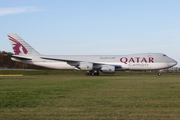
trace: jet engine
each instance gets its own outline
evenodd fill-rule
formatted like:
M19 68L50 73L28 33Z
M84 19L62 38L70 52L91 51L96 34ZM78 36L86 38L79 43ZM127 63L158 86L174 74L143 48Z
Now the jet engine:
M105 73L111 74L115 73L115 66L107 65L103 65L101 69L102 72Z
M80 70L89 71L93 70L93 64L88 62L80 62L78 66L78 67Z

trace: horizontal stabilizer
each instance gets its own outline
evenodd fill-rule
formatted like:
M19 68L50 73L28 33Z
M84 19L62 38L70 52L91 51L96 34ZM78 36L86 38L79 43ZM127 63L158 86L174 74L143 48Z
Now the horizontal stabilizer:
M31 60L33 59L22 57L16 56L12 56L10 57L22 60Z
M24 57L12 55L4 54L4 56L8 56L12 58L15 58L21 60L32 60L32 59Z

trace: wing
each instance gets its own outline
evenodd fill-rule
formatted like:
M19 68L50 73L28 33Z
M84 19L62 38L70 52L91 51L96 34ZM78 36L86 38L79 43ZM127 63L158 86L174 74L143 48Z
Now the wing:
M101 68L102 65L108 65L115 66L115 68L122 68L122 66L120 65L109 64L97 62L83 61L74 60L68 59L63 59L55 58L43 57L39 57L42 59L50 60L59 61L66 62L71 65L73 66L77 66L78 68L78 65L82 62L92 63L95 69L96 68Z

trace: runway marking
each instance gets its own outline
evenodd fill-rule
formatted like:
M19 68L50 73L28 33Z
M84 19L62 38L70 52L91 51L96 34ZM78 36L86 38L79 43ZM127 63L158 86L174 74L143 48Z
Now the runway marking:
M0 75L0 77L9 77L10 76L11 77L22 76L24 75L21 74L17 75Z

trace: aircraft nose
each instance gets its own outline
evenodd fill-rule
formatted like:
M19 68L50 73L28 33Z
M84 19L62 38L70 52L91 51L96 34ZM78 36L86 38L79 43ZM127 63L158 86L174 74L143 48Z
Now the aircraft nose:
M174 60L174 66L178 64L178 62Z
M171 61L167 64L172 67L173 66L177 65L179 63L173 59L171 59Z

